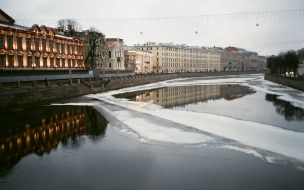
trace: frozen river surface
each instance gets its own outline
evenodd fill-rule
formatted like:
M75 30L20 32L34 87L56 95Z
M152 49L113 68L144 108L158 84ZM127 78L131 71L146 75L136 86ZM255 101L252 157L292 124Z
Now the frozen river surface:
M80 114L79 118L75 117L75 122L81 123L83 118L85 128L76 129L77 135L69 135L63 140L57 140L56 146L49 150L48 154L27 154L7 172L2 172L0 187L15 188L21 188L20 184L16 183L21 177L27 188L39 189L44 184L46 188L81 189L87 187L91 189L99 188L112 189L304 189L304 93L290 88L263 80L263 75L236 76L183 79L178 79L129 88L98 94L94 94L65 102L51 104L53 108L74 107L84 108L86 114ZM42 180L35 183L35 176ZM69 123L67 131L72 131ZM108 126L101 130L102 125ZM85 129L85 133L78 132ZM89 111L87 107L93 107ZM1 147L7 147L5 143Z

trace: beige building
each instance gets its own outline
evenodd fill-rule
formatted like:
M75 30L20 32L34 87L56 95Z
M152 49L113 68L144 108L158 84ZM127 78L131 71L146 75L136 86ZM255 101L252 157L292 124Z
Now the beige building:
M124 46L124 52L125 60L124 58L125 64L125 69L134 71L137 73L149 73L153 71L153 54L149 51L144 50L140 50L131 46Z
M220 71L220 51L216 49L210 49L203 47L198 47L186 46L185 44L179 45L175 45L172 43L164 43L166 44L161 43L157 44L152 42L144 44L137 44L133 45L138 49L152 52L154 56L153 61L153 72L164 72L168 73L173 72L192 72Z
M83 58L83 41L74 39L73 38L58 34L56 30L42 25L43 26L34 25L31 27L16 25L13 19L0 10L0 67L2 70L14 68L20 70L36 69L37 70L55 70L53 69L61 70L68 69L71 67L75 70L79 69L84 70Z

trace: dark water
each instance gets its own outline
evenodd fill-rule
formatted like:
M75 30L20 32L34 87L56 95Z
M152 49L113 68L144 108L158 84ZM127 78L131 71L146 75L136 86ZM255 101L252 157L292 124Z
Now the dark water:
M108 113L101 109L97 110L88 106L44 106L11 111L2 111L0 115L0 189L304 189L304 172L288 165L274 164L267 163L251 155L231 150L210 148L211 147L195 147L167 146L146 144L128 137L122 133L117 126L122 124ZM220 87L217 85L213 86L195 87L186 89L159 89L151 91L136 92L134 97L131 92L127 96L132 99L154 102L169 109L187 109L195 111L207 110L214 113L239 117L245 119L249 118L267 123L274 123L278 126L300 131L304 127L299 124L303 117L303 110L295 109L285 102L281 102L275 95L259 93L253 91L245 87L232 85ZM253 111L263 104L269 117L262 117L263 113L254 116ZM213 108L222 105L220 109ZM200 90L207 93L200 94ZM245 115L244 109L248 109ZM257 104L257 100L262 102ZM183 95L187 98L182 99Z

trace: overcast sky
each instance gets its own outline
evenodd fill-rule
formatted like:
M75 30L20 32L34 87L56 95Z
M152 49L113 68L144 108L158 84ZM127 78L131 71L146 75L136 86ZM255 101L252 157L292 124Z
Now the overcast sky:
M91 26L95 26L108 37L123 38L127 46L150 41L160 43L165 43L172 42L175 44L185 44L193 46L221 47L234 46L257 52L262 55L268 55L277 54L282 51L292 50L297 50L304 47L304 0L201 0L91 0L54 0L50 1L44 0L1 0L0 8L9 15L16 20L18 24L30 26L34 23L55 27L58 19L72 18L77 19L82 26L82 29L87 29ZM255 26L258 22L259 26Z

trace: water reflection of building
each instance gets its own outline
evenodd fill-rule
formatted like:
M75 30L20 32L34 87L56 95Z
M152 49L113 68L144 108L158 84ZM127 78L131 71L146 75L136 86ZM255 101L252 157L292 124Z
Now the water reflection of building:
M34 119L24 124L16 125L13 127L1 129L0 144L0 175L4 171L11 167L23 157L29 154L34 153L41 156L45 153L50 153L52 149L56 149L59 143L66 144L71 143L75 144L81 142L76 139L83 134L88 134L94 136L105 134L105 129L107 125L107 122L103 116L97 111L88 107L77 107L61 108L63 107L57 109L58 113L51 116L44 117L42 114L40 118L33 117ZM1 121L8 124L8 121ZM93 118L94 122L89 122ZM55 107L51 109L56 109Z
M195 103L199 101L202 101L218 97L220 92L220 85L204 85L202 86L181 86L169 87L158 90L155 91L152 100L153 103L160 105L164 107L170 107L178 105L182 105L190 103Z
M121 97L128 98L134 101L148 102L156 104L166 108L167 107L180 106L192 103L195 103L203 101L207 101L213 99L225 98L227 100L232 100L254 92L245 86L235 85L222 85L216 84L214 85L207 85L185 86L179 86L169 87L151 90L127 93L114 96L119 98Z

